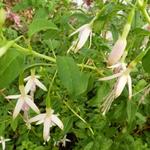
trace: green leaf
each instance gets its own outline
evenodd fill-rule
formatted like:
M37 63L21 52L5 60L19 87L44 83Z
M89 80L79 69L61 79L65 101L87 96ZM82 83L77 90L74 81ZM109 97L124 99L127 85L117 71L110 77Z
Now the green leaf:
M150 73L150 66L149 68L150 64L150 49L144 57L142 61L142 63L144 70L148 73Z
M73 121L73 117L71 116L63 119L64 125L63 133L66 134L68 131L69 133L69 131L72 127Z
M31 7L32 4L30 0L22 0L22 1L16 4L13 8L14 11L19 11L24 10L30 7Z
M11 127L13 130L14 132L17 128L18 124L18 118L16 118L16 119L11 121Z
M94 143L92 142L88 143L84 148L84 150L92 150L93 146Z
M129 124L132 123L132 122L135 118L136 113L137 109L137 106L131 101L127 101L127 116L128 118L127 119Z
M51 21L43 18L44 19L37 19L33 20L33 22L29 25L29 29L28 33L29 37L33 37L31 36L38 32L44 30L48 30L49 29L54 30L58 30L57 26Z
M18 52L13 49L9 49L5 55L0 59L0 88L3 88L9 85L19 74L22 70L24 65L24 56L23 56Z
M79 71L79 69L74 61L71 57L65 57L67 56L62 57L58 56L60 57L57 57L57 61L58 73L60 79L65 88L67 88L68 91L71 96L77 96L85 92L87 89L89 77L90 77L89 74L85 74Z

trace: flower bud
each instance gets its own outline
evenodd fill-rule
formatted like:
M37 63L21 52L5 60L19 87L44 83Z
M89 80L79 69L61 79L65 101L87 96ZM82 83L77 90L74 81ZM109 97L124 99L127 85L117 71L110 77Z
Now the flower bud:
M0 27L2 27L5 22L6 17L6 13L4 9L2 7L0 10Z
M112 50L108 58L108 65L113 65L117 63L119 61L123 54L127 43L126 40L127 39L119 38L116 42L112 49Z

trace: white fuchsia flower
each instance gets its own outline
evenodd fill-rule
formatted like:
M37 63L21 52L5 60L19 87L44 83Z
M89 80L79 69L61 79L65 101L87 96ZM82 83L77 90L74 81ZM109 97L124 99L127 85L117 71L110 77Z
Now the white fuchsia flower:
M12 139L3 139L5 138L1 136L0 138L0 142L2 145L2 150L5 150L6 146L6 142L10 141Z
M31 74L31 75L24 79L24 81L28 81L27 82L25 86L25 90L27 94L29 91L34 92L35 92L36 88L36 86L37 86L42 89L42 90L47 91L47 88L43 85L45 84L42 84L38 79L41 77L37 75Z
M126 68L126 64L122 63L118 63L113 66L109 67L110 68L115 69L115 71L118 72L114 74L114 75L98 79L101 81L110 80L116 78L118 78L117 81L114 86L112 90L105 98L105 100L101 106L101 110L103 115L105 115L109 110L113 101L118 97L120 96L126 84L128 84L129 95L129 99L131 99L132 95L132 82L131 78L130 73L131 70L128 68Z
M40 113L39 109L38 108L35 104L30 96L26 94L25 89L23 85L19 86L19 87L21 94L19 95L10 95L5 97L8 99L18 99L18 100L13 113L13 118L15 119L17 117L21 110L25 111L26 108L27 110L29 106L33 111L37 112L35 113Z
M129 99L131 99L132 95L132 82L130 74L130 69L128 68L126 68L126 64L123 64L122 62L121 67L122 68L119 73L114 74L114 75L98 79L101 81L110 80L116 78L118 78L116 83L114 91L115 97L116 98L120 96L122 92L125 87L126 84L128 84L129 95ZM116 65L117 67L119 66L117 65Z
M119 61L123 54L126 47L127 42L126 39L122 38L119 38L116 42L112 49L111 53L109 54L108 61L108 65L113 65L117 63Z
M34 117L29 120L30 123L35 122L36 122L36 125L42 124L42 122L44 126L43 129L43 137L44 141L49 141L50 137L50 129L51 127L57 125L60 129L64 129L62 128L64 127L62 121L59 119L57 114L54 114L54 110L50 108L47 108L46 111L46 113L42 113Z
M66 143L68 142L72 142L71 141L70 139L67 139L66 134L61 140L57 142L58 147L60 143L61 144L62 144L63 147L66 147Z
M78 39L75 41L74 42L67 52L68 54L70 51L71 50L75 52L75 53L79 51L79 49L81 49L84 45L90 36L90 44L89 48L91 45L92 31L91 24L86 24L84 25L79 28L74 32L70 35L70 37L79 32Z

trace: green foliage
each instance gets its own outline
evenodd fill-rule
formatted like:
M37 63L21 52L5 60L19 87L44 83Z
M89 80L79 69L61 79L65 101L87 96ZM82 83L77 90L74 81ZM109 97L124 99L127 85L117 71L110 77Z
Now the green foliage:
M29 29L28 33L29 37L31 37L36 33L42 30L46 30L50 29L53 30L57 30L57 29L56 25L49 20L43 19L37 19L33 20L33 22L29 25Z
M83 74L85 73L80 72L76 64L72 58L70 57L57 57L58 74L60 78L60 79L65 87L66 87L70 95L74 96L78 96L83 93L87 90L89 75L87 74Z
M150 50L149 50L146 55L143 59L142 63L143 65L144 70L149 73L150 73L150 66L149 68L150 64Z
M150 122L150 75L150 49L144 57L135 63L135 58L144 51L149 49L150 44L149 40L150 32L150 26L144 26L150 23L142 11L142 8L135 6L135 1L117 0L103 2L103 0L97 0L93 1L85 0L83 5L79 6L71 0L22 0L10 7L10 11L14 10L10 20L8 16L4 25L0 30L0 48L6 45L7 41L14 41L0 58L0 150L2 137L12 140L6 142L6 150L150 150L150 134L149 130ZM27 88L27 82L18 77L22 72L25 78L32 74L38 75L38 80L45 85L48 90L44 91L38 87L34 88L35 82L31 87L31 91L27 93L34 101L41 113L45 113L46 109L46 98L49 99L49 105L54 110L54 114L61 120L64 126L62 131L56 124L60 122L55 118L56 123L50 122L51 126L50 131L50 141L43 141L43 121L47 120L44 118L38 122L29 124L28 120L36 115L32 110L24 105L21 108L20 112L16 119L12 119L12 114L16 105L18 108L18 100L12 100L6 99L6 95L15 95L20 94L18 82L19 79ZM116 88L119 78L106 81L98 80L101 78L115 74L123 70L121 65L115 69L108 66L108 57L115 43L122 34L124 26L127 22L128 14L135 7L135 14L132 21L131 28L127 37L127 44L125 53L118 63L125 63L128 69L126 73L131 76L133 95L129 101L129 92L127 83L119 97L114 98ZM70 37L69 35L85 24L91 23L92 33L92 39L88 38L86 42L80 50L75 54L72 50L68 55L67 50L78 41L80 45L86 39L87 29L80 31L76 34ZM102 113L104 106L110 108L106 114ZM17 17L21 20L20 26L17 26L15 21L19 21ZM0 6L6 7L8 4L0 2ZM67 138L65 147L63 147L64 138ZM148 7L145 4L146 12ZM89 3L90 7L85 5ZM47 112L46 116L50 115ZM108 33L111 33L111 37Z
M24 63L24 56L22 55L14 49L9 49L6 53L0 60L0 69L1 67L0 74L0 88L2 88L6 87L11 83L13 82L11 81L15 81L14 80L20 73L23 69Z

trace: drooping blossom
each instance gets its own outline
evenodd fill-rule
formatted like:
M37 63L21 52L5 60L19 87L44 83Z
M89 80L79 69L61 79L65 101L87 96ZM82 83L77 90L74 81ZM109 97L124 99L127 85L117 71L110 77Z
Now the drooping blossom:
M26 94L25 89L23 85L20 85L19 88L21 94L19 95L10 95L5 97L8 99L18 99L18 100L15 107L13 114L13 118L15 119L17 117L21 110L25 111L27 109L28 111L29 107L34 111L37 113L41 113L40 112L38 108L33 101L30 96Z
M25 86L25 90L27 94L29 91L34 92L35 92L36 88L36 86L40 88L45 91L47 91L47 88L43 85L45 84L42 84L39 80L40 77L37 75L31 74L31 75L24 79L24 81L26 81L27 82Z
M72 142L71 141L70 139L67 139L66 134L61 140L56 143L59 147L60 143L62 146L62 147L66 147L66 143L68 142Z
M128 84L129 95L129 99L131 99L132 95L132 82L131 78L130 73L131 70L128 68L126 68L126 64L122 63L120 64L121 66L121 68L119 72L111 76L106 77L98 79L101 81L110 80L116 78L117 78L117 81L115 85L115 91L114 89L115 98L119 97L121 94L123 90L124 89L126 84Z
M0 142L2 145L2 150L5 150L6 146L6 142L10 141L12 139L3 139L5 138L1 136L0 138Z
M63 124L61 120L59 119L57 114L54 114L54 110L50 108L46 108L46 113L42 113L34 117L29 120L30 123L35 122L36 122L36 125L42 124L43 122L43 138L45 142L48 141L49 141L50 137L50 129L51 127L56 125L61 129L63 129Z
M107 114L106 113L110 108L112 103L116 98L120 96L122 92L125 87L126 83L128 85L129 99L131 99L132 95L132 82L130 74L131 69L130 68L126 68L126 64L122 63L118 63L113 66L110 67L113 68L117 73L114 74L114 75L98 79L101 81L111 80L112 79L117 78L117 80L114 86L113 87L112 91L105 97L105 100L101 106L101 110L103 115Z
M70 35L70 37L77 33L79 33L78 38L77 40L73 42L73 43L67 52L68 54L71 50L74 51L76 53L82 48L90 36L90 44L89 48L91 45L92 31L91 24L86 24L82 26L75 31Z
M116 42L112 49L111 53L109 54L108 61L108 65L110 65L110 66L115 64L119 61L123 54L126 47L127 41L126 43L126 39L120 37Z

